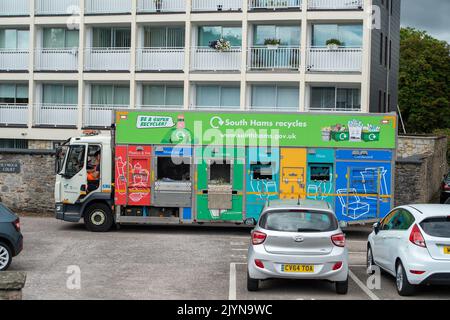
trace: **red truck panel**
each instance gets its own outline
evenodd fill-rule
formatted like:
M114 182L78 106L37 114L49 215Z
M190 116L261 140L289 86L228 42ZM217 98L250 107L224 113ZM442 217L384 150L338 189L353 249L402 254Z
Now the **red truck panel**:
M128 157L128 153L127 146L116 146L115 153L115 205L127 205L127 176L128 168L127 170Z

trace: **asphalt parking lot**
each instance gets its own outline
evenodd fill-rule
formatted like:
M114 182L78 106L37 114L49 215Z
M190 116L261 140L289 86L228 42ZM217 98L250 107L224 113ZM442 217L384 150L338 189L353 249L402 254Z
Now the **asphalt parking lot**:
M332 284L326 282L271 280L263 283L259 292L249 293L246 289L246 256L250 230L245 228L174 226L123 227L120 231L98 234L87 232L82 224L70 224L50 218L38 218L24 217L22 221L22 229L25 239L25 250L14 259L10 270L26 271L28 276L23 299L180 299L187 300L206 299L270 300L283 299L301 300L344 299L355 300L400 299L396 292L393 279L385 274L381 274L381 289L370 290L367 286L367 276L365 272L366 239L370 229L360 227L352 228L346 231L349 242L351 272L349 294L338 297ZM450 287L424 287L412 299L450 299ZM74 270L80 270L80 282L74 281Z

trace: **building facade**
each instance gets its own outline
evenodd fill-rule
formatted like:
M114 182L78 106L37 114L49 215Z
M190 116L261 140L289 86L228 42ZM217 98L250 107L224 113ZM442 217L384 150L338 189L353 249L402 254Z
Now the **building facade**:
M107 129L111 123L111 112L116 109L134 108L163 109L282 111L301 112L349 112L358 113L395 111L397 104L397 83L399 60L400 0L0 0L0 148L32 148L51 147L51 141L60 141L79 134L84 128Z

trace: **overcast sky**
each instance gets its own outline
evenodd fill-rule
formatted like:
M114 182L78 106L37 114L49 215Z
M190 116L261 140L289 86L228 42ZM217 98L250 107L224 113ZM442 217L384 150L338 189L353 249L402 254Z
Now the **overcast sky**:
M433 36L441 40L445 40L450 42L450 0L402 0L402 26L409 26L428 31Z

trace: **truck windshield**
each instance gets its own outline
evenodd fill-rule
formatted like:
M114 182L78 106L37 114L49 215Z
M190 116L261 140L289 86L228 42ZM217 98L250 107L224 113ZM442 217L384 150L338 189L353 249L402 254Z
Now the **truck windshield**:
M69 179L76 175L79 172L84 168L85 160L85 146L81 145L72 145L70 148L67 158L65 170L65 174Z
M69 148L67 145L63 145L63 146L58 147L56 151L55 168L55 170L56 174L60 174L63 168L64 162L67 152Z

